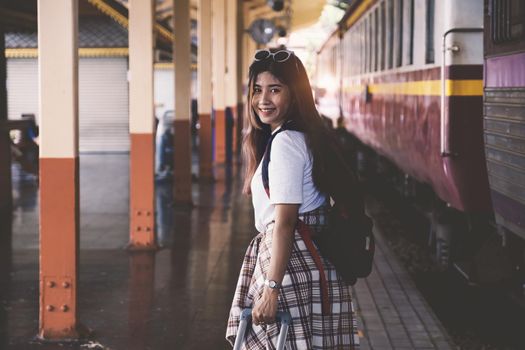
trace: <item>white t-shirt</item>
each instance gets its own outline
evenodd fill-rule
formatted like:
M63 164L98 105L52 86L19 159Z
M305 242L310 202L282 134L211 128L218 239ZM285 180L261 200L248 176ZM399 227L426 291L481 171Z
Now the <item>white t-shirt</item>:
M307 147L304 134L298 131L286 130L279 133L272 142L271 154L269 166L269 177L270 199L265 191L262 180L262 160L258 166L251 182L252 201L254 208L256 229L260 232L264 232L267 225L275 220L275 204L300 204L299 213L304 213L317 208L326 202L326 197L315 188L312 176L312 168L313 162L312 157Z

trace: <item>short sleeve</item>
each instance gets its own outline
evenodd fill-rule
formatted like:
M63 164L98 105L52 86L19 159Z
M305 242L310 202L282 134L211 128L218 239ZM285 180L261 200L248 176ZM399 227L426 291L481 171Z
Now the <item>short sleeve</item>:
M306 145L302 133L294 131L284 131L275 137L272 143L271 156L269 167L269 176L270 198L271 204L303 204L303 188L304 174L307 158Z

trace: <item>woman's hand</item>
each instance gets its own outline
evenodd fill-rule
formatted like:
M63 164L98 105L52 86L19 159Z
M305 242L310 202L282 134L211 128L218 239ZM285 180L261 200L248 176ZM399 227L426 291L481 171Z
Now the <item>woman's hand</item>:
M292 249L295 229L298 214L299 204L275 204L275 225L272 234L271 255L269 267L265 278L281 283L285 274L286 267L290 257ZM255 325L273 323L275 322L277 310L277 302L279 291L278 289L274 289L264 286L262 295L260 299L256 301L252 311L252 320Z
M254 307L252 311L252 320L255 325L260 325L274 323L276 319L277 307L278 294L278 290L268 288L264 287L263 293L260 299L256 302Z

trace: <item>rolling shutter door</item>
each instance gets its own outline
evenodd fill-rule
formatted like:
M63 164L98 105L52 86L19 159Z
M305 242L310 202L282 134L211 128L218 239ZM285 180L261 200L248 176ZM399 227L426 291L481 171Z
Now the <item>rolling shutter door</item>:
M80 116L79 127L80 137L79 144L80 152L129 152L128 84L127 79L127 58L81 58L79 68L79 110Z
M7 59L7 83L8 105L8 119L20 119L22 114L34 114L38 124L38 68L37 59L30 58L26 59Z

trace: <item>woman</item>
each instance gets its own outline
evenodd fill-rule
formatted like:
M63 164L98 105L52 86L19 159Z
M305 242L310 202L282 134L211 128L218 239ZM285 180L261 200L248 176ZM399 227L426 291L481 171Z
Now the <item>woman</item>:
M251 242L246 253L229 317L226 339L233 345L238 328L240 313L246 307L252 307L252 326L245 334L244 349L274 349L279 331L275 318L277 310L288 311L292 317L286 345L286 349L354 349L358 343L349 287L344 283L331 263L321 257L312 240L323 231L330 197L345 204L353 210L363 210L362 200L351 171L345 166L340 148L333 134L324 124L315 107L310 85L303 64L291 51L283 50L276 52L261 49L256 54L249 71L249 123L243 145L246 172L244 192L252 195L256 228L260 232ZM263 185L263 170L266 166L268 177Z

